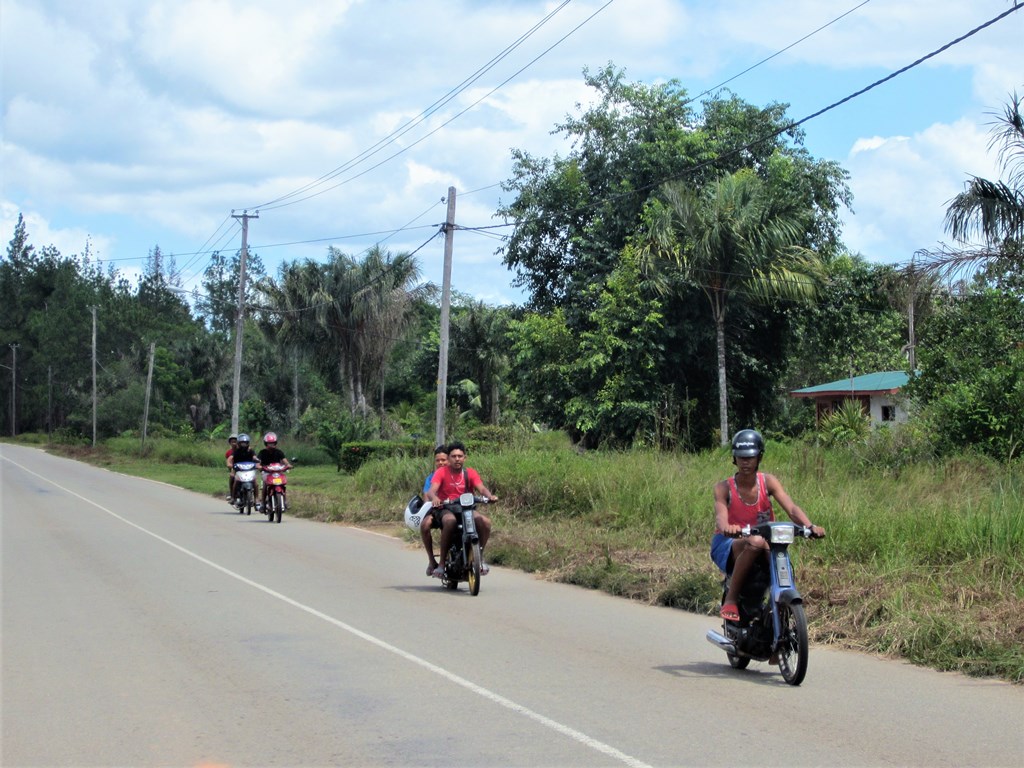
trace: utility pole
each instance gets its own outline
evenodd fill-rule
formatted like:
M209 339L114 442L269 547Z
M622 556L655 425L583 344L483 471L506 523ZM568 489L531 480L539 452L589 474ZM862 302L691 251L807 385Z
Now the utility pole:
M908 362L910 374L913 378L916 372L916 343L914 322L915 316L916 291L918 283L918 274L914 265L914 258L917 255L915 251L914 257L912 257L909 271L910 275L910 280L908 306Z
M448 367L450 299L453 243L455 224L456 188L452 186L448 188L447 211L445 227L445 238L440 330L439 361L438 365L435 445L442 445L445 441L445 417Z
M16 422L16 398L17 380L16 369L17 365L16 360L16 351L19 345L16 343L11 343L10 346L12 353L12 370L11 393L11 436L13 437L17 435Z
M144 403L144 409L142 430L141 437L141 449L144 450L146 440L148 424L148 419L155 353L155 342L151 342L148 369L146 389Z
M258 212L251 215L244 211L241 215L232 213L232 217L242 221L242 239L240 255L238 305L237 309L233 382L231 434L237 434L238 429L240 398L240 384L242 357L242 340L244 325L244 309L248 222L250 218L258 218Z
M96 372L97 360L97 306L91 306L92 320L92 447L95 448L97 443L97 376Z

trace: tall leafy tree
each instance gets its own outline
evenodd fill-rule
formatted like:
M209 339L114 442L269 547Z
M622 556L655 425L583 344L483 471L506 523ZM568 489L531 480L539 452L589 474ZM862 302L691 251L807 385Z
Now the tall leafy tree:
M641 252L655 262L667 262L670 269L677 266L683 280L700 287L708 299L715 325L718 377L720 442L723 446L729 441L728 396L726 365L726 312L731 299L766 302L775 297L801 300L814 296L821 273L820 261L815 253L800 245L811 215L790 196L769 194L763 181L752 170L744 169L720 178L700 191L678 182L665 184L646 210L646 233L640 237Z
M463 307L459 307L452 315L451 332L452 341L450 359L450 371L459 370L465 372L465 377L475 382L479 389L482 417L490 423L497 425L500 421L500 408L501 392L509 367L507 348L507 332L509 313L508 309L491 307L480 301L470 300Z

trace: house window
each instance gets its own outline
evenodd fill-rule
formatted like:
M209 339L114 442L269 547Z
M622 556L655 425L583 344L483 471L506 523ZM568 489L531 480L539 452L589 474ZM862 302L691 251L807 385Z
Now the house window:
M884 422L891 422L896 421L896 407L893 405L881 405L881 420Z

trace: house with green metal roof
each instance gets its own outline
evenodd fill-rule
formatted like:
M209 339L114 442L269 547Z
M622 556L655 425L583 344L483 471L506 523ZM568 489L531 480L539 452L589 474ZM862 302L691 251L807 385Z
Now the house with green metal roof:
M864 412L869 415L873 424L878 425L907 422L908 416L905 403L898 393L908 382L908 374L904 371L884 371L851 377L791 391L791 397L814 399L816 406L816 417L817 421L840 407L847 400L859 401Z

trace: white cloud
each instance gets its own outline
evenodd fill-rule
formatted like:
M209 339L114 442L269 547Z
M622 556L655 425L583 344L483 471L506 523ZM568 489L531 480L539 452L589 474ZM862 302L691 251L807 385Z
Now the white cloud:
M277 0L111 0L99 4L63 0L1 0L0 53L4 75L2 143L4 226L13 229L8 207L33 215L32 241L79 253L89 232L95 248L113 257L142 255L157 242L166 252L198 250L215 232L221 248L237 247L237 230L219 229L232 210L261 205L332 174L459 85L558 6L546 0L388 0L310 0L285 6ZM436 224L445 214L438 202L451 184L458 188L457 222L466 226L488 226L502 192L493 186L509 177L512 147L543 158L568 149L553 127L593 97L580 74L612 63L625 69L627 79L655 83L678 77L693 94L736 74L853 7L853 0L793 0L781 14L777 2L722 3L718 0L617 0L584 24L604 0L576 0L428 120L358 164L291 200L297 204L264 210L250 230L250 241L265 246L265 258L322 257L327 243L271 248L274 244L331 238L355 252L371 244L338 236L397 229L429 209L424 221ZM942 204L960 189L966 174L991 170L985 122L1013 89L1023 90L1022 12L951 48L911 74L843 107L842 119L813 121L804 126L815 146L825 143L851 172L857 213L845 234L851 245L873 258L896 260L941 238ZM728 87L758 105L811 89L839 99L850 91L833 83L840 75L865 85L1009 7L1006 0L937 0L931 3L890 0L867 4ZM519 296L495 254L496 240L463 232L455 245L469 282L459 287L484 296ZM898 96L882 115L876 94L904 92L929 95L901 113ZM415 229L387 241L396 250L417 248L430 233ZM433 243L421 252L428 279L440 279ZM948 91L949 75L970 88L970 93ZM954 102L960 114L942 112Z
M850 172L856 214L846 217L845 239L849 247L871 259L884 262L907 262L916 250L935 248L944 236L943 218L950 199L961 190L969 174L998 178L998 171L987 148L988 137L984 127L968 120L961 120L954 124L936 124L911 137L875 137L857 140L845 164Z

